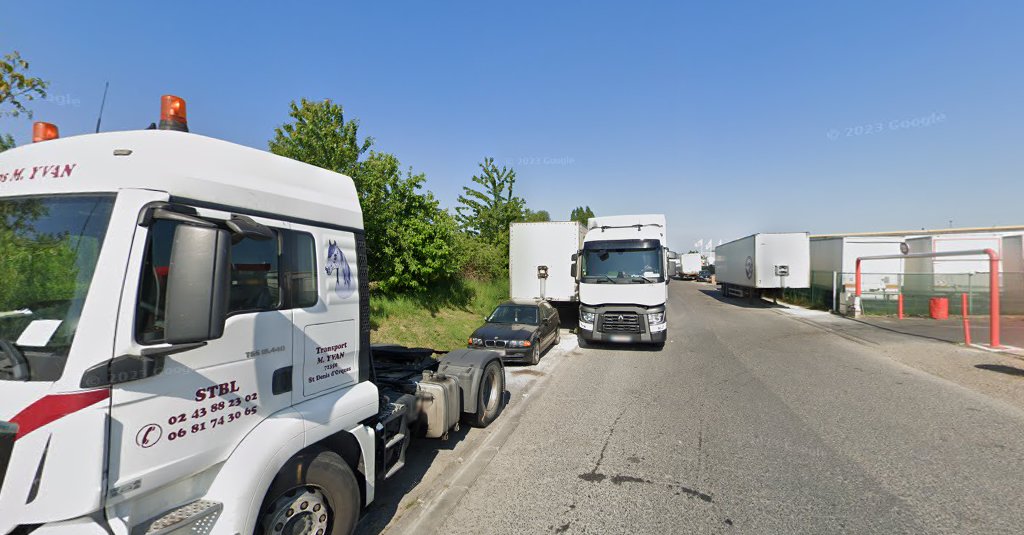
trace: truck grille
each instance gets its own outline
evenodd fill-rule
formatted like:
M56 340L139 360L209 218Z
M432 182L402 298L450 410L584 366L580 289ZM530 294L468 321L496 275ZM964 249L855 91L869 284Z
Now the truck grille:
M602 320L601 331L611 333L641 333L640 319L638 314L631 312L610 312L602 315Z
M502 348L506 346L507 342L503 340L485 340L484 343L485 347L502 347Z

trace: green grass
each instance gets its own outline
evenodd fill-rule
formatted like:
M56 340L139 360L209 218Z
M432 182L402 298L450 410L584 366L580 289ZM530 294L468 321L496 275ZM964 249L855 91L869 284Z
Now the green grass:
M465 347L467 338L475 328L483 323L483 319L500 302L508 298L509 284L507 278L495 281L463 280L444 284L416 294L388 295L371 295L371 342L375 344L387 343L416 347L428 347L440 350L448 350Z

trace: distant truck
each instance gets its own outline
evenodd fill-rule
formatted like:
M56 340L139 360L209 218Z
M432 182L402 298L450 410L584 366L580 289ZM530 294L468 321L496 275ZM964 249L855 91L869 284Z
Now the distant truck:
M808 288L810 283L810 258L809 237L807 233L759 233L719 245L715 249L716 256L715 273L723 295L741 297L745 296L760 297L764 289L776 291L785 288Z
M543 299L555 302L577 302L578 298L576 279L571 259L581 248L586 230L583 224L575 221L554 221L550 222L519 222L510 224L510 244L509 259L510 295L512 299Z
M667 322L665 305L667 300L668 262L665 215L660 214L597 217L589 219L582 249L578 255L580 308L579 339L582 344L592 341L663 344L666 340Z
M687 253L679 255L679 275L682 280L692 280L696 279L703 268L703 261L700 253Z

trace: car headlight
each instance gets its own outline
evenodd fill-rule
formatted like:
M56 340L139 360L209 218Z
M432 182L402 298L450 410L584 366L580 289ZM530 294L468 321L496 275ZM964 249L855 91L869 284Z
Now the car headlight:
M532 345L530 340L515 340L507 342L507 347L516 348L529 347Z
M581 312L580 317L581 321L588 323L594 323L596 319L596 313L592 312Z
M648 318L649 324L654 325L665 323L665 312L660 312L658 313L654 313L648 314Z
M467 342L469 346L483 346L484 344L482 338L470 337Z

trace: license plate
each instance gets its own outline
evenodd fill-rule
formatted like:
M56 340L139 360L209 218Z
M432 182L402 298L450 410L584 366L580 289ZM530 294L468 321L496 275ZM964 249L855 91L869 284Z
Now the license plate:
M631 337L627 335L610 335L608 339L612 342L631 342Z

